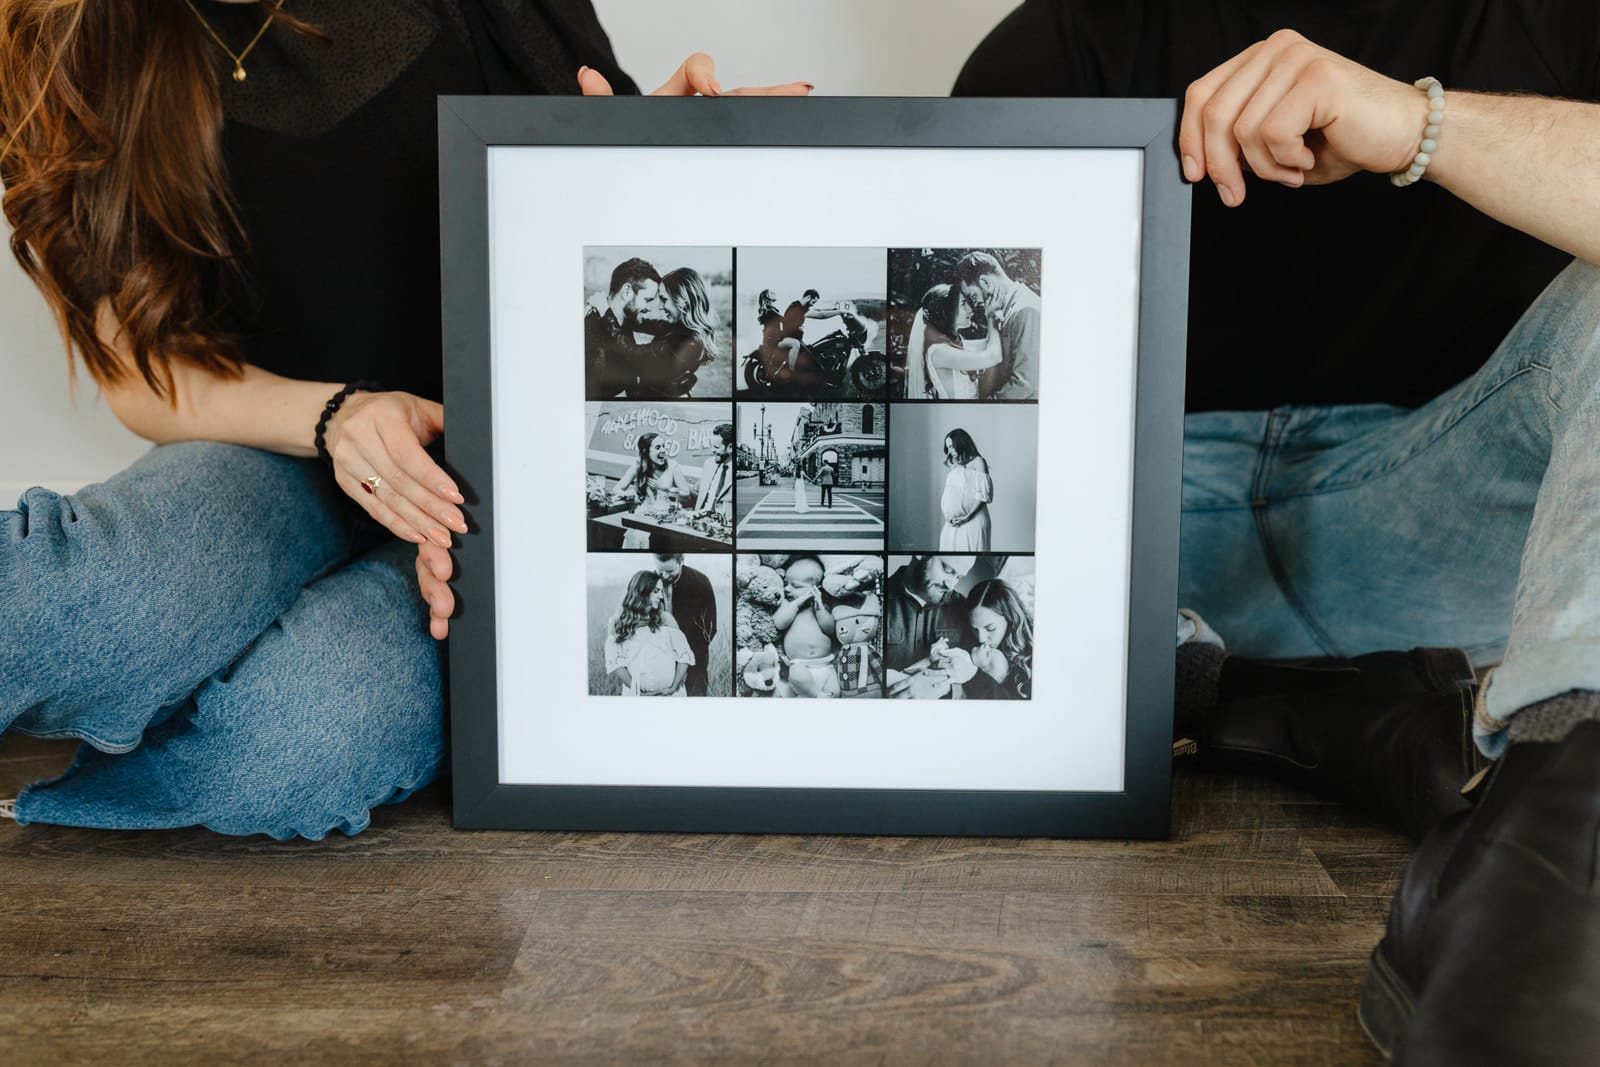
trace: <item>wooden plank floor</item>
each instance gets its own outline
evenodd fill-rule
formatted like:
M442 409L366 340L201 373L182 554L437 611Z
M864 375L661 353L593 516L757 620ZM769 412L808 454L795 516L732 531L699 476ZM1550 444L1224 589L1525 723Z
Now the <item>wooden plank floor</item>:
M224 838L202 831L111 833L0 824L0 1064L291 1063L1174 1064L1379 1064L1354 1018L1359 985L1407 852L1407 841L1339 808L1266 783L1179 771L1175 786L1173 841L1156 843L877 838L495 833L451 831L445 792L437 788L378 814L369 832L316 843ZM71 747L10 737L0 743L0 796L64 766Z

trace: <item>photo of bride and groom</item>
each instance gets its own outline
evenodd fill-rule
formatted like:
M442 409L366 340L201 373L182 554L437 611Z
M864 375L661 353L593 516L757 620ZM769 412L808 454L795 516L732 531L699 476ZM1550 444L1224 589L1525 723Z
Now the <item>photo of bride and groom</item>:
M894 363L892 397L907 400L1038 400L1040 379L1041 249L939 249L890 249L890 347Z
M589 400L630 399L726 399L732 397L733 365L733 251L727 247L628 248L607 246L584 249L584 328L586 395Z

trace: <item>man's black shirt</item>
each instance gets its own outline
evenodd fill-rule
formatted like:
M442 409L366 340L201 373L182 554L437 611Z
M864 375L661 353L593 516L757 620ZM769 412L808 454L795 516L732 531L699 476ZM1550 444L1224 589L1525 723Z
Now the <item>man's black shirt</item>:
M1523 311L1572 257L1489 219L1430 182L1396 190L1383 175L1362 174L1332 186L1292 190L1250 177L1245 204L1227 210L1208 181L1195 188L1191 266L1187 403L1188 410L1261 410L1285 404L1388 403L1416 407L1470 375L1484 363ZM1276 29L1291 27L1311 40L1407 84L1427 74L1439 78L1448 92L1442 139L1450 138L1450 90L1521 92L1589 100L1600 98L1600 3L1579 0L1029 0L999 25L969 59L953 90L956 96L1181 97L1190 82Z
M624 331L612 311L601 312L592 307L586 309L584 320L587 396L591 400L611 399L636 388L639 378L638 368L641 358L641 349L628 331Z

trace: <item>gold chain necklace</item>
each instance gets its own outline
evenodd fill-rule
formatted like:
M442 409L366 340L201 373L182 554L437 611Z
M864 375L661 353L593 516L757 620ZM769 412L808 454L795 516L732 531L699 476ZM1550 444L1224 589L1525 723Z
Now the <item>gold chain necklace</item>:
M192 0L185 0L207 33L215 42L234 62L233 81L244 82L248 76L242 63L263 37L274 20L270 14L266 20L250 41L241 52L235 53L212 27ZM287 0L277 0L274 11L282 8Z

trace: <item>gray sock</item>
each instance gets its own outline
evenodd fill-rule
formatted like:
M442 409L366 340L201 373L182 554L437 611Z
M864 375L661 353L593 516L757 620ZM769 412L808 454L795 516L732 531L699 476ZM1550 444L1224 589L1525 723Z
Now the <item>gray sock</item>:
M1510 740L1513 744L1521 742L1560 742L1578 724L1588 721L1600 721L1600 692L1585 690L1572 690L1528 707L1510 717Z

